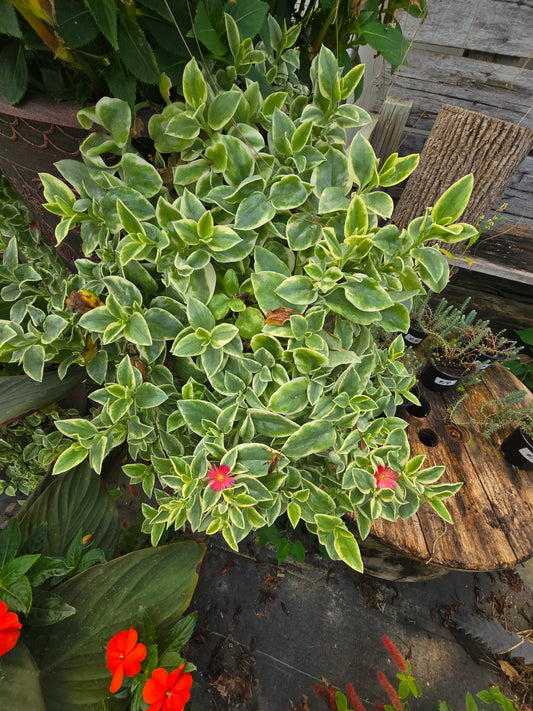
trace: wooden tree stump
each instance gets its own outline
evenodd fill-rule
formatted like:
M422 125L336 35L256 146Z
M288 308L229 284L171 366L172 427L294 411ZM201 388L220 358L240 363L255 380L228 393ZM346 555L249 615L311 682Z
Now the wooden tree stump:
M474 186L471 199L460 221L474 224L491 210L503 193L517 168L527 155L533 144L533 133L531 129L455 106L443 105L422 151L419 165L409 179L392 216L393 223L402 228L407 226L411 220L424 214L426 207L434 205L443 192L459 179L470 172L474 174Z

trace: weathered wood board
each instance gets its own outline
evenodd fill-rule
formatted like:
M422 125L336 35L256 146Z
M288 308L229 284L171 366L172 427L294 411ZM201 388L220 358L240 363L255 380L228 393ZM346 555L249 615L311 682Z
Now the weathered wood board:
M531 473L514 467L506 462L499 449L499 444L511 430L505 430L486 440L469 424L458 426L450 424L446 409L457 396L431 392L424 389L423 394L430 402L431 410L425 419L406 414L409 424L408 433L412 454L426 454L425 466L443 464L447 466L442 481L464 483L459 493L445 501L454 523L449 526L426 503L412 519L390 522L381 520L373 524L370 534L394 550L422 561L461 570L491 570L509 568L533 556L533 489ZM483 403L517 389L522 389L522 384L500 365L494 365L485 371L481 383L469 389L470 396L462 407L461 413L466 423L470 417L477 417ZM436 440L434 446L422 443L421 430L431 430ZM526 401L533 401L533 395L528 395Z
M533 30L533 2L529 0L448 0L429 0L428 5L429 12L426 20L420 27L417 19L407 16L402 23L404 33L408 39L467 50L474 50L516 57L530 57L532 48L531 38Z
M407 55L408 65L400 67L391 86L391 75L382 74L382 83L378 91L378 103L382 102L386 96L410 99L414 104L408 124L429 132L436 115L443 104L450 104L482 113L486 115L533 128L533 113L530 109L533 102L533 75L530 69L492 63L468 58L435 53L412 48Z

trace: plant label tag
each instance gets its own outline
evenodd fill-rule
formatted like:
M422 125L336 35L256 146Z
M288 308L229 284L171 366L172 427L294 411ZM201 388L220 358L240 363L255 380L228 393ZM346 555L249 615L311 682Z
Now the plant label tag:
M411 334L407 333L408 334L404 334L404 340L405 340L412 344L416 345L420 343L424 339L415 336Z
M457 380L451 380L438 377L436 377L434 381L437 385L447 386L451 386L456 384Z
M527 448L521 448L520 450L519 448L519 452L528 462L533 463L533 451Z

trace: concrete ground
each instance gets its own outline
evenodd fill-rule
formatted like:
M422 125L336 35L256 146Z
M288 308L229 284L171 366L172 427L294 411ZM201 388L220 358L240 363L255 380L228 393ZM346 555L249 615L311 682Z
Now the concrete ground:
M497 683L511 695L512 690L493 655L450 624L457 611L480 618L495 617L512 631L532 630L533 624L533 561L511 573L476 573L453 572L439 578L417 583L391 583L350 571L347 567L311 554L302 565L291 558L278 567L273 549L243 543L238 555L212 539L208 547L191 607L198 610L198 626L186 656L198 667L192 698L193 711L290 711L318 711L327 707L313 692L313 686L325 679L341 691L350 682L367 708L373 710L375 701L389 702L375 676L380 669L394 683L397 671L382 644L381 637L386 634L410 660L424 695L412 701L411 709L429 711L443 698L456 711L464 711L466 692L476 693ZM527 691L520 683L515 688L523 699Z

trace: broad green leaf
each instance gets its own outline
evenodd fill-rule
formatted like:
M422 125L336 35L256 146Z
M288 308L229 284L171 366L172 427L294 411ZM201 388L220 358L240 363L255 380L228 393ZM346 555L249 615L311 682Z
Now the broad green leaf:
M297 175L290 175L283 177L275 182L272 186L269 197L269 200L275 209L283 211L295 209L301 205L306 201L308 194L308 189Z
M22 34L14 7L8 0L0 0L0 31L4 34L14 37L20 38Z
M308 377L299 377L291 380L284 384L272 395L268 404L269 408L275 411L289 415L298 413L305 408L308 404L307 390L309 382Z
M83 369L73 367L64 379L60 380L56 372L50 371L44 372L42 381L38 384L26 375L4 376L0 379L0 427L14 419L46 406L62 398L84 379Z
M217 32L211 21L204 2L200 0L197 6L193 26L194 35L198 40L204 44L211 53L217 56L223 56L226 52L226 47L219 37Z
M298 459L313 453L325 451L334 445L336 437L335 427L330 423L323 421L316 421L306 423L296 432L289 437L282 449L283 453L292 459Z
M9 41L0 53L0 89L8 102L11 104L17 104L25 94L28 87L28 71L23 42L17 40Z
M82 535L92 535L91 543L94 548L102 548L107 557L111 557L115 551L119 531L118 514L115 503L108 495L103 480L85 464L69 472L57 477L47 476L37 491L22 507L17 514L23 539L27 538L31 531L44 521L48 523L43 555L54 556L65 556L70 545L81 528Z
M139 550L104 564L95 566L56 587L54 591L76 609L76 614L31 636L31 650L39 666L42 686L47 711L96 711L103 704L111 704L113 697L109 690L110 676L106 668L105 651L109 639L120 630L127 629L134 624L140 605L155 626L158 638L164 638L188 606L197 581L197 569L204 553L204 546L188 541L156 548Z
M139 24L124 13L121 13L119 18L118 37L118 42L120 57L130 72L136 77L142 81L149 84L159 84L161 72L160 73L154 53L144 34Z
M20 527L17 519L14 518L10 520L6 527L0 531L0 569L4 568L4 565L15 557L21 541L21 536Z
M419 275L423 282L434 292L439 293L446 286L449 276L449 266L444 256L434 248L430 247L420 247L412 250L412 255L417 263Z
M148 346L152 345L152 338L147 324L142 314L138 312L134 312L131 316L124 328L124 334L127 339L133 343L140 346Z
M225 5L225 12L229 13L235 21L237 25L241 39L251 38L252 39L260 32L264 24L269 8L269 4L260 0L247 0L246 3L229 3Z
M91 14L102 33L111 44L115 50L118 50L117 29L117 6L113 3L103 3L98 0L84 0L86 7L90 10Z
M2 704L11 711L48 711L41 688L39 670L32 655L23 642L19 640L16 646L2 658Z

